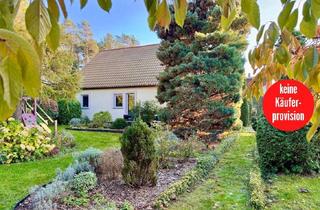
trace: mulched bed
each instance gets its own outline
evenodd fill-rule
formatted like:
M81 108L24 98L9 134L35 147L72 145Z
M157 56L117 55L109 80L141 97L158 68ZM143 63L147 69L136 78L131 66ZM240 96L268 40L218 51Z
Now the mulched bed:
M130 202L136 209L152 209L152 205L157 196L161 194L165 190L173 183L181 178L184 174L192 169L196 164L196 159L183 160L185 161L173 160L173 167L166 169L160 169L158 173L158 179L156 187L149 187L133 188L127 185L121 180L115 180L111 182L105 183L100 183L98 187L91 193L92 195L98 193L102 194L109 200L116 202L116 204L120 205L126 200ZM30 210L30 203L31 199L29 197L16 208L16 210ZM59 209L64 210L70 209L70 207L59 204ZM73 209L88 209L88 207L84 208L71 208Z
M170 169L161 169L158 174L158 179L156 187L142 187L138 189L132 188L126 185L121 180L110 183L105 183L99 187L98 191L117 203L121 203L125 200L127 200L133 204L137 209L152 209L151 205L156 197L167 188L171 184L183 176L186 172L190 170L195 166L196 162L195 160L190 160L186 162L176 162L174 168Z

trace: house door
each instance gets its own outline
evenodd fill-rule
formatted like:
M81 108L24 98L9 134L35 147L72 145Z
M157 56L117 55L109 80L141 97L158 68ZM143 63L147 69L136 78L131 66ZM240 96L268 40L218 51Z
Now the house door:
M135 94L133 93L128 93L126 94L127 98L126 96L127 100L127 109L126 111L128 115L131 115L132 113L132 111L135 105Z

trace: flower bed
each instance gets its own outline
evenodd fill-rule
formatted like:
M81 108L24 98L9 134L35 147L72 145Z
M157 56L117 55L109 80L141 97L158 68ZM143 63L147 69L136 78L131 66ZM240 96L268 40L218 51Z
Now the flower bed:
M120 207L123 202L126 201L130 202L136 209L148 209L152 208L152 202L156 196L158 196L172 184L179 180L187 173L194 168L196 164L196 160L191 159L184 161L174 160L174 167L167 169L160 169L158 172L158 178L156 186L144 186L137 188L133 188L125 184L123 180L120 179L109 182L100 183L98 187L93 191L92 191L90 196L98 195L102 195L108 200L112 200L116 205ZM66 209L68 206L62 204L61 206Z
M88 198L93 198L83 202L86 202L83 208L95 207L100 204L95 201L95 197L101 197L102 206L114 205L114 209L120 208L126 202L131 204L138 209L152 208L152 201L163 191L191 170L196 166L196 159L181 160L175 159L171 161L175 164L172 168L166 169L160 169L158 173L158 179L156 187L146 186L138 188L133 188L127 185L120 179L109 182L100 182L97 187L88 194ZM65 176L70 173L73 167L86 171L90 171L90 168L84 167L86 164L76 163L75 161L74 166L68 168L63 174L64 176L58 175L53 182L37 189L20 202L15 208L17 210L30 210L34 208L34 201L38 201L42 195L42 205L49 205L46 207L54 207L58 209L80 209L81 205L77 206L77 204L70 199L65 201L63 198L69 197L68 190L68 185L72 182L65 181L67 178ZM45 199L50 196L49 200ZM60 177L64 177L64 179Z
M31 161L49 156L56 147L56 146L52 141L50 131L49 129L45 130L42 126L38 126L31 128L24 127L22 123L11 118L9 120L0 123L0 164L8 164L29 161Z
M121 170L119 170L122 160L121 154L118 150L102 152L94 149L89 149L75 157L74 163L67 168L64 172L60 171L55 179L49 184L44 187L35 187L27 198L17 205L15 209L20 210L26 210L33 209L40 206L49 209L88 209L92 208L125 209L143 209L160 208L168 205L168 203L207 176L218 161L221 156L237 138L235 134L223 140L218 146L215 151L207 151L203 153L197 158L171 158L167 168L161 168L157 173L158 178L155 186L142 186L135 188L128 185L119 177ZM112 166L114 172L112 180L103 179L100 175L101 170L106 172L106 169L111 169ZM101 163L101 157L105 158Z

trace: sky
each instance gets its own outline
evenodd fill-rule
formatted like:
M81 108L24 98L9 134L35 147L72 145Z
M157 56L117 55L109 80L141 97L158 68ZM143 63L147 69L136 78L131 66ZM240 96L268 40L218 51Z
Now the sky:
M266 23L269 21L276 21L282 7L281 2L280 0L258 0L258 2L260 9L260 13L261 25ZM252 50L256 44L256 40L257 30L253 28L252 30L251 28L251 33L249 34L248 39L249 44L246 52L245 53L246 62L245 65L245 69L247 76L249 73L252 77L253 71L248 61L247 56L251 48Z
M74 1L74 5L67 5L69 13L68 17L76 23L80 23L81 21L86 20L90 23L94 34L94 38L98 41L102 40L105 34L110 33L116 35L126 34L133 35L139 40L141 45L159 43L160 41L157 37L156 33L150 30L147 23L147 12L145 8L143 0L113 0L113 5L111 11L108 13L99 8L97 0L90 0L85 8L81 10L80 9L79 1ZM276 20L281 8L281 4L280 0L257 0L260 7L261 19L261 25L269 21ZM257 29L252 29L248 37L249 44L248 49L245 53L246 58L249 51L255 46L255 38L257 33ZM245 63L246 74L252 74L252 70L248 62Z
M68 18L72 20L77 23L79 23L83 20L87 20L90 24L92 28L94 34L94 38L98 41L102 40L105 34L110 33L117 35L126 34L133 35L139 40L141 45L151 44L155 43L159 43L160 41L157 37L155 32L151 31L148 26L147 19L148 15L144 5L144 0L113 0L112 10L108 13L102 10L99 6L96 0L90 0L85 8L81 10L80 9L79 1L74 1L74 5L67 5L69 13Z

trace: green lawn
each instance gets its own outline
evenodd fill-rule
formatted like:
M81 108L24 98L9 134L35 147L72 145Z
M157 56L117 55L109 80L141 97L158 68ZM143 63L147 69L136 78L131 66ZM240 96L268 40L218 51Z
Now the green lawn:
M56 174L56 169L58 168L65 169L72 161L72 154L61 155L54 158L50 158L33 162L29 162L9 165L0 165L0 210L5 209L12 209L15 203L27 195L30 188L35 185L41 185L50 181ZM82 151L89 147L93 147L103 149L113 147L119 147L119 140L120 134L91 132L70 131L75 137L77 143L76 150L78 151Z
M250 170L253 164L251 153L255 145L255 138L253 133L241 133L240 137L223 157L213 170L213 171L208 180L196 187L191 193L187 193L171 205L169 209L175 210L200 209L198 210L217 209L242 209L240 210L249 209L248 202L249 195L247 191L247 183Z
M308 177L289 175L291 176L284 175L275 177L273 180L273 183L269 189L271 197L276 200L270 205L269 209L279 210L278 209L284 210L288 209L293 210L314 210L320 208L320 176L316 177ZM302 193L298 191L301 189L306 189L310 192L306 193Z

